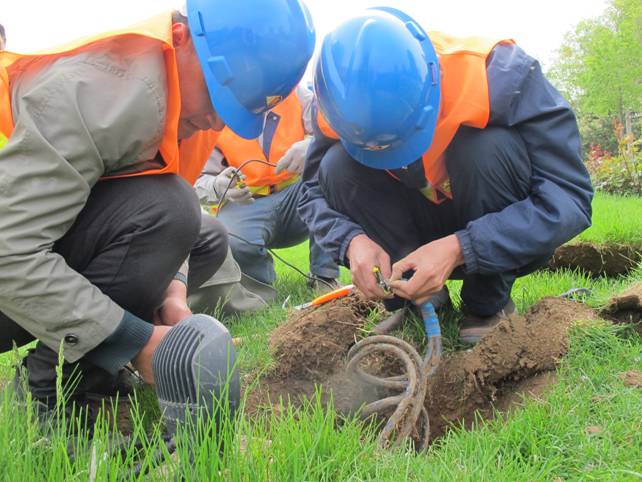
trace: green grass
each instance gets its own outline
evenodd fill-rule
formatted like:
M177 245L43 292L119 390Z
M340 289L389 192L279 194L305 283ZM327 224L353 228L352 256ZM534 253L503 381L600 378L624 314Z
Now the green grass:
M574 241L583 241L601 244L608 243L620 243L642 245L642 198L633 196L620 196L597 192L593 201L593 225L588 229L576 237Z
M557 384L540 399L526 401L523 409L490 422L480 420L473 430L454 429L423 454L415 454L406 448L395 451L380 451L376 446L376 433L356 419L344 420L317 400L298 410L280 407L252 418L240 417L234 426L226 422L219 438L206 437L205 432L179 434L177 455L171 458L163 446L158 428L150 431L144 412L152 406L148 400L137 405L133 439L141 442L143 451L127 443L121 456L110 456L110 427L103 421L98 424L93 441L58 422L44 431L30 410L13 399L10 389L0 393L0 454L0 480L129 480L134 464L165 465L164 469L155 468L145 480L170 480L173 470L182 473L186 480L332 481L347 480L473 480L642 480L642 389L625 386L617 375L628 370L642 370L642 342L639 336L624 328L602 323L585 323L572 329L569 353L561 362ZM253 378L273 363L267 345L267 334L286 319L289 310L280 305L289 297L289 306L309 300L311 295L300 275L278 262L278 300L267 310L226 320L233 334L247 339L238 350L241 372ZM577 271L538 272L518 280L512 293L519 310L525 310L544 296L555 296L573 287L590 287L593 293L585 300L590 306L600 307L614 294L642 279L642 266L624 279L591 278ZM631 230L640 201L598 196L595 203L595 232L606 239L629 242L641 232ZM443 319L446 350L460 349L456 336L459 315L455 310ZM303 271L307 271L307 245L279 252ZM621 222L601 210L610 210L614 204L634 211L621 215L629 221L628 228L601 227L601 223ZM10 379L15 358L11 355L0 356L0 380ZM461 282L449 282L452 297L457 307ZM588 427L600 427L597 433L586 432ZM159 449L160 463L151 460ZM73 459L67 454L73 448Z
M642 369L641 340L620 328L596 323L574 328L569 353L562 362L557 385L542 399L527 401L523 409L514 413L506 420L500 417L492 422L481 422L471 431L455 429L437 443L425 454L414 454L410 450L384 451L377 449L373 432L357 420L340 420L335 411L314 401L300 410L278 409L255 420L241 419L234 428L227 424L219 439L185 433L180 434L178 455L174 458L161 450L161 460L167 468L153 470L148 480L167 480L174 469L188 480L390 480L471 480L639 480L642 476L641 418L642 389L625 386L618 376L623 370ZM6 392L0 403L0 447L12 456L0 458L0 477L4 480L86 480L95 470L96 480L128 479L137 458L151 464L153 453L162 446L158 433L146 434L141 423L137 423L135 434L145 448L141 453L128 445L121 457L105 455L109 450L108 426L99 423L93 442L62 429L62 424L43 434L30 412L18 407ZM599 433L588 433L588 427L599 427ZM74 453L73 461L67 454L71 445Z

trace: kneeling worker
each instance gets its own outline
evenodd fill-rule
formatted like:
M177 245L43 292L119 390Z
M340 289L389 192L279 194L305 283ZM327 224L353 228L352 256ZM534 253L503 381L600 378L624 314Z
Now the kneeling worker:
M314 86L319 108L314 141L310 147L304 176L306 184L299 211L318 243L351 269L354 284L369 297L382 299L385 295L372 273L373 266L379 266L398 297L422 303L439 293L449 277L463 279L462 297L465 316L459 334L464 341L475 343L515 308L510 296L515 279L543 266L556 248L590 226L592 187L581 157L578 127L570 106L543 76L539 64L512 41L452 37L436 32L427 33L412 18L393 8L375 8L342 24L325 37L315 72Z
M192 316L186 304L187 291L197 287L216 272L227 252L227 236L221 224L212 218L201 224L201 210L192 187L225 124L245 137L256 137L262 129L263 113L274 106L271 100L288 94L300 80L314 48L314 32L307 9L296 0L187 0L187 12L167 12L137 26L83 40L44 54L24 55L0 51L0 353L38 339L24 361L29 391L48 408L55 404L57 351L62 348L65 375L78 370L81 378L71 398L80 403L84 397L108 395L118 388L117 371L131 361L147 383L158 382L158 396L173 404L191 401L198 384L193 357L201 352L190 344L226 343L231 349L231 340L225 328L209 317ZM229 367L207 366L208 374L227 373ZM178 393L176 387L192 387Z
M232 253L244 274L264 284L272 285L276 277L273 260L267 249L291 247L300 243L309 237L308 229L296 211L302 190L300 178L310 138L305 136L311 132L311 106L313 95L310 90L299 85L285 100L266 115L263 132L257 139L244 139L227 128L223 130L217 141L216 147L195 186L202 202L210 207L228 229ZM337 287L338 267L329 254L324 251L311 239L310 244L310 276L308 285L313 288L330 289Z

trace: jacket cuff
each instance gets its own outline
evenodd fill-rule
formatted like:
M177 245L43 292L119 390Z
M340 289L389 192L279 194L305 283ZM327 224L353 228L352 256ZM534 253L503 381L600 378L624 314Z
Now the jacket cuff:
M466 274L477 273L479 270L479 264L475 253L472 246L472 241L470 235L466 229L455 232L455 234L460 244L462 251L464 259L464 270Z
M117 329L98 346L86 354L85 358L94 364L113 374L115 374L125 365L134 358L137 353L141 351L152 335L153 325L145 321L126 311Z
M189 256L181 265L178 271L174 276L173 279L180 281L186 285L187 287L188 283L189 261Z
M362 229L356 229L348 233L341 244L339 251L339 256L338 260L339 264L349 268L349 261L346 256L348 247L353 238L360 234L366 234Z

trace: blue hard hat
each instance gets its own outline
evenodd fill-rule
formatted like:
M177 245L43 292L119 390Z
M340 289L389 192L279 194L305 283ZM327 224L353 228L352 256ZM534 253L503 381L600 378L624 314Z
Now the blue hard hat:
M220 117L234 132L245 138L256 138L262 130L264 113L272 108L291 93L302 77L314 50L315 32L309 12L300 0L187 0L187 17L196 51L201 64L213 106Z
M438 58L426 33L411 17L394 8L379 7L367 10L361 15L346 21L325 37L315 71L314 86L320 109L328 123L339 136L343 145L350 155L365 166L381 169L394 169L406 166L419 159L431 144L439 112L440 98L440 78Z

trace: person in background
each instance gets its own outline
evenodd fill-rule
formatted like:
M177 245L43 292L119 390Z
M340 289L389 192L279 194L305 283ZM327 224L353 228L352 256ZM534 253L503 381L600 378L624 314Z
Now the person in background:
M267 248L283 248L296 245L309 238L308 228L296 212L302 190L300 178L310 140L312 92L300 84L284 101L269 112L266 116L262 134L256 139L248 140L242 138L229 129L224 129L218 139L216 146L195 186L201 202L217 214L229 232L232 253L244 275L265 285L272 285L276 277L273 260ZM308 285L313 289L326 290L338 287L339 268L332 258L311 239L309 252L310 270Z

